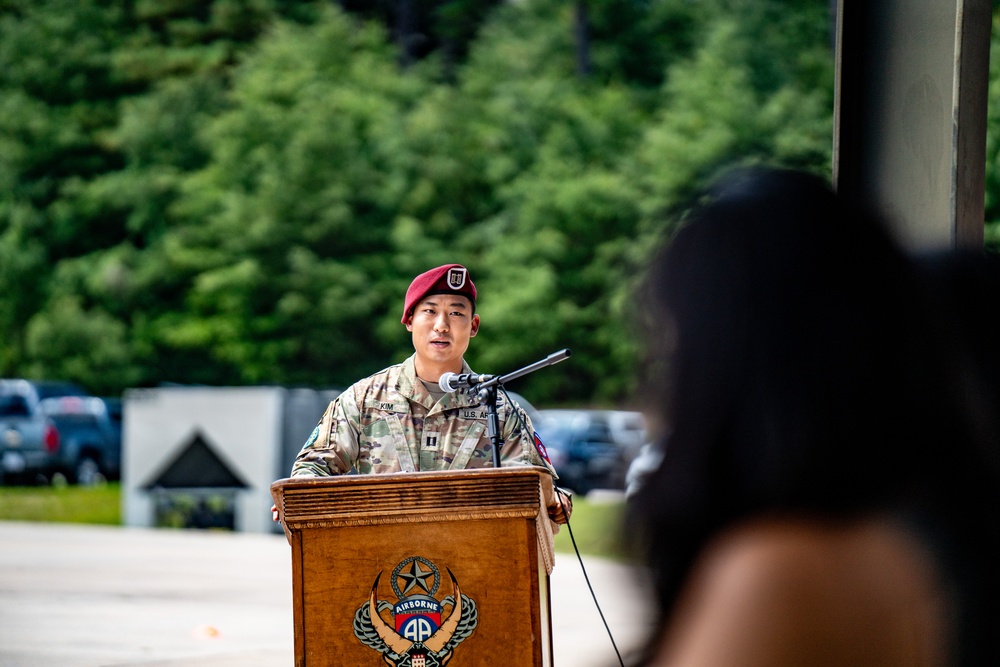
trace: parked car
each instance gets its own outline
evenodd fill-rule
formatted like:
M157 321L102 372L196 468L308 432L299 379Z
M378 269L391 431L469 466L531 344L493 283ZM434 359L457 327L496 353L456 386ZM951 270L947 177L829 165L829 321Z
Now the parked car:
M649 438L646 420L642 412L621 410L611 410L602 412L607 418L613 441L623 450L625 466L619 471L618 487L623 489L625 482L625 474L628 466L640 453L642 449L648 442Z
M44 382L21 379L0 379L0 480L5 484L20 482L38 482L50 480L56 468L56 460L61 444L60 435L55 424L41 409L41 403L49 397L65 395L85 395L85 391L75 384L62 382Z
M44 399L41 403L41 410L52 422L58 431L60 439L60 446L55 458L54 473L64 475L68 481L82 485L89 485L120 478L121 450L121 405L119 399L106 399L90 396L63 396Z
M592 424L588 413L578 412L554 415L542 410L542 416L537 427L538 434L549 454L551 460L559 475L559 485L570 489L583 496L595 488L613 488L616 471L621 465L621 452L613 442L606 424Z
M623 489L629 463L636 456L646 437L645 422L641 413L629 411L595 410L541 410L536 428L560 477L559 484L583 495L596 488Z

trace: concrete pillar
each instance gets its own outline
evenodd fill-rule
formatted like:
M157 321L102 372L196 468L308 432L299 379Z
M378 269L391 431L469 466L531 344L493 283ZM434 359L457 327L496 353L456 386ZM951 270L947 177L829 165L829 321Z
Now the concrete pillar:
M859 198L887 219L905 245L912 248L983 247L986 112L992 4L987 0L838 0L837 67L833 177L839 192Z

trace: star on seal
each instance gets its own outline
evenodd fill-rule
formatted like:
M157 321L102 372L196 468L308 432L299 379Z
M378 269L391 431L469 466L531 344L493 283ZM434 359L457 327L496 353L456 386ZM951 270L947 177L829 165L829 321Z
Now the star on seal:
M414 587L419 587L426 593L431 593L431 588L437 573L433 570L423 570L419 560L414 559L411 563L408 571L402 571L397 574L398 578L406 582L402 592L405 597ZM431 581L430 585L428 582L429 578Z

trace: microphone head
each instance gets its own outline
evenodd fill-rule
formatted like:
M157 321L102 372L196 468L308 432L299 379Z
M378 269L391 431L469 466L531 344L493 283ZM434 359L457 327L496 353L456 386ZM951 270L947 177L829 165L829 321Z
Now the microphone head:
M456 373L446 372L439 377L439 386L442 391L447 392L455 392L459 387L452 383L452 379L457 377Z

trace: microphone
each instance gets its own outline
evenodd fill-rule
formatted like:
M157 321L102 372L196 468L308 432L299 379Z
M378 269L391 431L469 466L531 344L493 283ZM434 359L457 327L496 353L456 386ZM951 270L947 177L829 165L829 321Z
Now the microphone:
M450 372L444 372L439 379L439 387L446 392L454 392L460 389L469 388L494 379L495 376L485 374L479 375L472 373L462 374L458 374Z

